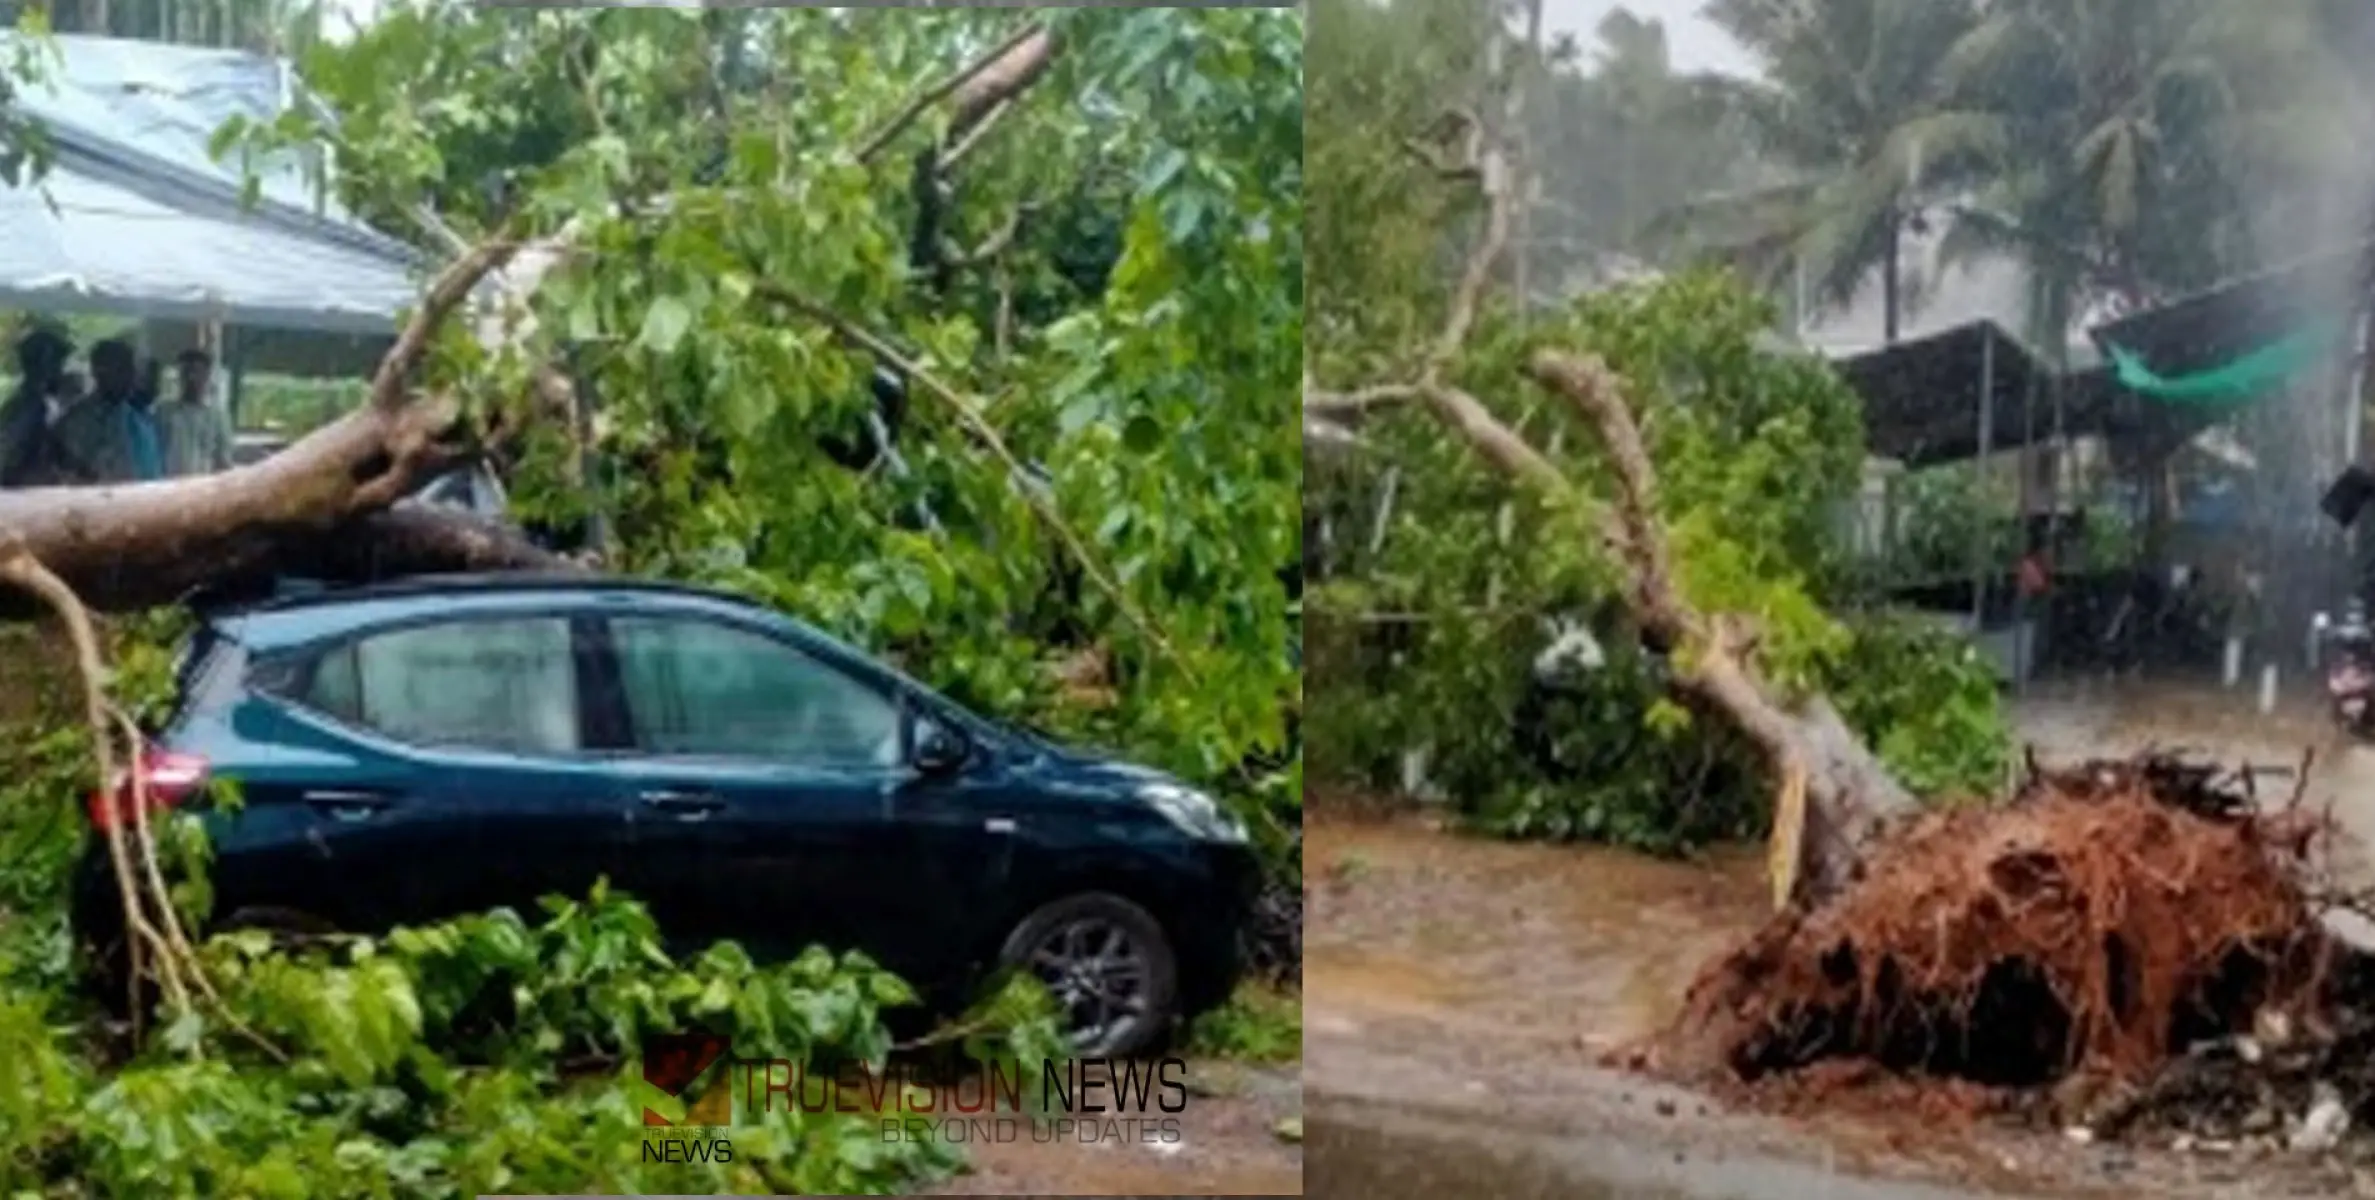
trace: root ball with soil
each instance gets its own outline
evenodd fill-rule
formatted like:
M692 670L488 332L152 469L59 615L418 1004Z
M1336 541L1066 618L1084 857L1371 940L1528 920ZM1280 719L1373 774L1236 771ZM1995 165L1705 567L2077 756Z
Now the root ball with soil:
M2245 789L2209 769L2158 756L2036 774L2007 804L1929 812L1869 847L1859 876L1829 899L1784 910L1739 948L1708 966L1687 992L1680 1017L1644 1055L1681 1074L1753 1084L1848 1061L1896 1074L2061 1094L2075 1081L2102 1082L2135 1097L2208 1048L2282 1029L2327 1044L2361 1023L2363 959L2324 927L2316 861L2331 824L2293 804L2263 811Z

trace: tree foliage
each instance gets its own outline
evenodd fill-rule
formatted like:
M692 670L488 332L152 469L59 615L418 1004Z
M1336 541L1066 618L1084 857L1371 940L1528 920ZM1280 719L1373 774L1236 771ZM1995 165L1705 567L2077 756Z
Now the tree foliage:
M1300 461L1287 413L1301 342L1300 27L1295 14L1270 11L1069 11L1046 18L1060 46L1046 77L964 141L937 146L938 114L899 126L902 104L1017 33L1011 12L843 10L523 11L426 1L395 6L348 46L318 48L303 68L340 120L226 134L252 151L298 139L327 138L356 209L418 231L424 209L468 235L498 225L547 234L576 223L578 254L536 293L541 344L565 355L597 414L579 443L546 423L514 466L515 491L528 515L558 522L600 514L626 569L729 583L809 617L858 644L893 650L919 676L989 711L1114 743L1195 777L1221 783L1248 756L1283 756L1295 674L1286 654ZM1066 692L1050 667L1090 647L1109 658L1102 689ZM472 366L472 393L492 406L519 392L515 365ZM877 411L895 428L898 463L872 453L865 423ZM876 371L905 376L903 402L878 404ZM985 451L975 423L992 426L1024 471ZM841 325L897 348L898 360L859 348Z
M1312 737L1329 778L1366 787L1395 784L1405 750L1430 749L1429 776L1464 807L1511 831L1602 838L1666 850L1759 829L1771 787L1763 762L1722 720L1677 702L1667 684L1667 646L1647 646L1622 616L1629 579L1600 553L1601 536L1586 516L1513 491L1434 421L1381 414L1360 425L1365 448L1313 465L1309 518L1330 528L1312 612ZM1567 475L1607 495L1608 473L1595 432L1570 407L1527 382L1526 365L1539 347L1589 350L1622 378L1658 474L1657 510L1686 599L1704 611L1737 614L1756 623L1759 670L1785 694L1826 693L1908 784L1932 793L1985 788L2000 777L2007 745L1991 678L1966 645L1854 612L1856 597L1836 552L1839 507L1861 484L1862 440L1855 398L1824 363L1773 344L1774 309L1719 274L1691 274L1588 293L1552 310L1526 312L1494 293L1449 374ZM1347 231L1329 245L1356 245L1362 219L1411 239L1469 182L1438 177L1406 158L1392 179L1368 186L1366 212L1321 188ZM1418 360L1427 348L1392 327L1314 322L1312 354L1321 385L1349 391ZM1387 143L1371 115L1456 103L1471 93L1460 79L1416 71L1386 75L1435 92L1422 101L1312 110L1312 145ZM1587 619L1608 661L1547 695L1528 687L1534 657L1552 640L1541 622L1559 614ZM1309 70L1315 96L1353 85L1334 76L1391 52L1391 43L1350 50L1318 40ZM1393 298L1440 322L1441 275L1402 284ZM1382 529L1373 524L1390 475L1393 514Z

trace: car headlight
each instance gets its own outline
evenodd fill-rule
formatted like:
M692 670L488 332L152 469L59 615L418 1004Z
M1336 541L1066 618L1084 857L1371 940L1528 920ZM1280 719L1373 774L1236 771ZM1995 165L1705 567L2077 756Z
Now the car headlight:
M1145 785L1137 794L1187 836L1201 840L1231 843L1242 843L1248 840L1248 832L1243 822L1223 809L1214 798L1198 790L1177 784L1160 783Z

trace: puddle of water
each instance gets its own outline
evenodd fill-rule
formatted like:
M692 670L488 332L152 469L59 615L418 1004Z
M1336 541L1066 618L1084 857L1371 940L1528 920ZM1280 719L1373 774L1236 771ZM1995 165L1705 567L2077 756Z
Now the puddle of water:
M1307 1010L1429 1019L1498 1033L1545 1037L1560 1044L1602 1046L1647 1035L1667 1021L1696 971L1765 917L1761 858L1754 848L1731 848L1700 861L1659 860L1594 845L1507 842L1440 831L1415 820L1360 820L1322 816L1307 820L1306 845L1314 898L1305 961Z
M1392 1015L1436 1016L1472 997L1473 987L1456 982L1444 968L1415 959L1384 953L1355 950L1307 948L1304 966L1305 996L1320 995L1328 1001Z

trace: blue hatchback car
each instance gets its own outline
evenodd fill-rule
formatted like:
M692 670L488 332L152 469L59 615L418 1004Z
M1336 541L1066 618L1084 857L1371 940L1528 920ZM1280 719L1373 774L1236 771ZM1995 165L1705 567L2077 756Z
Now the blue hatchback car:
M143 759L152 805L203 806L210 778L239 783L244 805L206 814L216 849L214 910L221 926L368 933L506 905L527 914L544 894L583 894L599 876L646 902L670 942L686 950L731 937L762 958L792 956L811 944L866 950L948 1013L1003 967L1033 970L1067 1007L1081 1054L1124 1055L1151 1049L1176 1023L1225 999L1240 973L1240 935L1260 879L1244 827L1198 790L1144 767L1070 750L969 712L888 666L796 621L728 594L663 583L582 575L433 578L275 599L207 614L183 659L177 708ZM99 824L130 812L121 796L90 806L94 825L79 876L74 918L110 996L123 997L121 916Z

